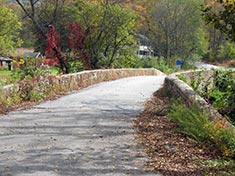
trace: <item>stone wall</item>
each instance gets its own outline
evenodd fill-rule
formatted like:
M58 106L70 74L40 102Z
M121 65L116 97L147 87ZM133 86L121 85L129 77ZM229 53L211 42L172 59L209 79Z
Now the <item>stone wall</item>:
M99 70L85 71L73 74L69 74L60 76L57 76L58 79L61 85L62 85L68 89L73 89L73 87L85 87L101 82L113 80L122 78L126 77L137 76L153 76L164 75L163 73L155 69L108 69L106 70Z
M193 81L193 80L197 80L202 78L203 80L202 79L202 84L206 82L205 81L211 80L211 77L213 80L214 71L212 70L194 70L196 71L188 70L190 71L186 71L173 74L170 76L176 75L174 76L180 75L184 77L186 79L187 83L189 83Z
M189 81L196 77L198 71L190 71L173 74L169 75L165 80L164 85L164 89L167 93L169 95L172 97L176 97L180 98L185 101L188 105L195 103L208 114L210 120L221 119L225 119L221 114L200 96L186 83L178 78L177 75L181 75L185 77L187 81ZM204 70L206 71L202 72L202 77L206 79L203 80L206 80L212 76L213 74L213 70ZM231 126L231 125L228 121L226 125Z
M99 70L83 71L78 73L62 75L59 75L55 77L49 77L44 79L44 78L39 81L44 82L45 82L44 86L47 82L48 83L48 87L52 87L56 85L58 87L68 91L72 90L76 90L80 88L87 87L87 86L101 82L113 80L126 77L137 76L151 76L164 75L163 73L155 69L107 69L105 70ZM13 90L14 91L19 91L21 88L20 84L17 84L13 85L8 85L3 87L2 94L3 94L7 96L11 94Z

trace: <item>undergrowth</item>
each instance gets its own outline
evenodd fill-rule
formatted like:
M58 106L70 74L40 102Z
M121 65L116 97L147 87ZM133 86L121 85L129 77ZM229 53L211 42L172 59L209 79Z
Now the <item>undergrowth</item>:
M218 151L220 153L226 158L230 158L235 159L235 136L234 129L225 125L225 121L221 120L209 121L207 114L195 104L194 104L190 107L189 107L180 101L177 101L172 104L170 113L168 115L169 118L176 122L179 126L179 131L193 138L198 141L205 143L207 145L213 145Z
M194 77L190 80L192 81L187 81L185 77L181 75L178 75L178 78L190 85L193 89L196 92L215 108L225 117L227 118L227 120L234 124L235 124L235 101L234 103L235 95L235 72L231 70L214 70L214 74L207 78L202 75L202 71L196 72Z
M12 109L16 108L21 107L22 103L26 103L26 102L30 103L37 102L41 100L50 99L59 96L57 95L61 95L70 90L70 87L68 87L60 85L58 79L54 76L48 76L43 78L41 77L23 79L16 84L11 87L11 90L8 91L3 89L3 85L0 89L1 96L0 99L0 113L4 113L7 112Z

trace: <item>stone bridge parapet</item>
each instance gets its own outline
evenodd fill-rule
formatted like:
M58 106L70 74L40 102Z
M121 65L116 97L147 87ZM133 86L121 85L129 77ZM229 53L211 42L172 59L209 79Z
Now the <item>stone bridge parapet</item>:
M196 103L200 108L206 112L207 112L208 116L211 121L218 119L225 119L215 108L204 99L195 92L192 87L189 86L186 82L190 82L198 79L199 71L200 73L200 77L203 78L201 84L202 86L209 78L212 82L213 80L214 70L197 70L193 71L189 71L176 73L170 75L165 78L164 86L164 90L169 96L174 97L180 98L185 102L190 105L194 103ZM185 82L183 81L179 79L178 75L183 76L183 78L187 81ZM228 126L232 126L231 125L227 120L226 123Z
M57 88L60 88L66 91L76 90L80 88L86 87L97 83L118 79L126 77L137 76L160 76L165 74L160 71L152 68L148 68L150 69L110 69L96 70L84 71L76 73L63 75L53 76L55 77L42 78L41 82L44 82L44 86L48 81L48 86L50 87L57 86ZM14 91L18 92L21 88L20 83L17 84L5 85L1 91L2 95L6 95L6 96L10 95Z

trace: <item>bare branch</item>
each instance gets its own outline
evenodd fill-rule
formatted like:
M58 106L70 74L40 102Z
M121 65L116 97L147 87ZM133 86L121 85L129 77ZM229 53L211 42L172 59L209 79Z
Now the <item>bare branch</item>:
M36 20L34 14L35 16L35 10L34 12L35 8L34 10L35 6L35 3L39 1L37 0L35 2L32 0L30 0L31 8L31 12L27 10L25 6L22 4L20 0L16 0L17 3L28 17L30 18L35 25L37 29L38 32L43 36L44 36L46 32L45 32L41 26L40 26Z

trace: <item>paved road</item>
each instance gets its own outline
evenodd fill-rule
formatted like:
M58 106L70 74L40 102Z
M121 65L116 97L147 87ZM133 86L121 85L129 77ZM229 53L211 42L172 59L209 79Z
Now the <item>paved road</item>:
M136 143L134 139L135 133L131 126L131 116L139 114L142 110L144 101L152 96L150 95L161 86L164 80L163 76L156 77L150 76L148 77L137 77L127 78L95 85L63 97L57 100L43 103L28 110L13 112L0 118L0 176L122 176L126 175L145 176L157 175L158 174L144 171L144 164L146 160L141 152L142 150Z
M218 66L214 66L216 65L209 64L202 62L195 62L195 66L200 69L218 69L221 67Z

